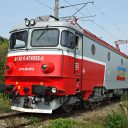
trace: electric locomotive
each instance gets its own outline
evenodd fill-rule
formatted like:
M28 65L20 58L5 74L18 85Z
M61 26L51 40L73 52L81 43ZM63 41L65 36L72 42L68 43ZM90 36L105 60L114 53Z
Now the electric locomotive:
M76 23L60 20L52 16L43 16L31 20L25 19L25 24L18 26L11 30L10 35L10 40L9 47L5 69L5 82L6 90L9 90L11 93L11 109L19 111L37 113L52 113L56 109L62 107L63 110L67 112L71 111L74 105L82 101L85 108L88 108L90 104L99 101L115 96L119 96L125 93L128 94L128 84L127 86L128 79L127 72L128 60L128 56L127 56L115 48L88 31L83 29Z

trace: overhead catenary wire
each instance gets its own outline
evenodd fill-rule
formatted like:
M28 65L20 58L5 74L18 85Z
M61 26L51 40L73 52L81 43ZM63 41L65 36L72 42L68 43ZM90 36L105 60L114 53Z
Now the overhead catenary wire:
M91 2L86 2L81 8L77 9L77 10L73 15L72 13L72 17L71 15L68 20L69 20L73 17L84 8L87 4L95 2L93 1Z
M118 38L113 35L113 34L109 32L104 28L94 21L92 20L83 13L79 10L81 9L77 9L75 6L71 6L78 11L76 12L78 13L79 12L81 14L85 17L88 17L86 18L90 20L87 21L91 21L93 23L103 31L108 34L112 36L110 37L112 37L117 40ZM39 0L34 0L34 1L47 8L51 10L55 10L53 8L43 3ZM64 0L65 2L69 4L69 6L72 5L71 3L66 0ZM87 9L86 10L89 12ZM62 16L60 13L59 14ZM83 4L84 4L84 3L83 2ZM93 5L94 5L94 4L93 3ZM82 7L83 9L83 6ZM84 21L84 20L83 19L83 21Z
M33 0L36 2L40 4L41 5L42 5L47 8L51 10L55 10L54 9L45 4L39 0Z
M87 3L79 3L81 4L76 4L67 6L63 6L59 7L61 9L70 7L82 5L84 4L85 5Z
M39 0L34 0L34 1L43 6L53 11L54 11L54 8L51 7L45 4ZM62 16L63 16L60 12L59 14Z
M75 16L75 15L83 9L87 4L92 3L95 1L91 1L93 2L88 2L84 4L81 8L77 9L77 10L74 14L73 13L71 17Z
M123 31L119 28L121 27L118 27L118 25L116 25L110 17L105 13L97 6L95 6L97 5L93 3L92 5L98 10L101 14L102 15L107 19L108 19L108 20L120 33L124 35L128 38L128 34L127 34Z
M88 21L90 21L100 29L107 34L112 37L112 38L117 40L118 38L114 35L106 30L105 28L101 26L93 20L92 20L88 17L86 18L90 20ZM83 15L85 18L86 16L86 15L80 11L78 12ZM72 4L66 0L63 0L70 5ZM77 8L73 6L74 9L78 11L80 9L77 9ZM86 10L90 13L87 9Z
M92 22L99 28L106 33L110 35L111 35L112 38L117 40L119 38L117 37L106 29L102 26L97 23L93 20L89 20ZM90 11L86 8L87 12L91 15ZM90 19L89 17L88 19Z

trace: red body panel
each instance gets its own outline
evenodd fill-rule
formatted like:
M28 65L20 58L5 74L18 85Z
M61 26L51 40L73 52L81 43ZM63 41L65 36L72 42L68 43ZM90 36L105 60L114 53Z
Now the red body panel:
M102 87L104 84L105 67L105 65L98 64L93 62L87 61L83 61L83 63L85 70L85 74L84 72L83 77L82 84L85 86L82 86L82 90L93 90L94 87Z
M23 89L27 86L30 90L29 95L32 95L31 92L32 85L40 85L56 87L57 89L62 91L63 92L56 94L59 95L74 95L78 92L82 91L84 92L93 91L93 88L97 86L103 86L104 82L105 65L96 63L97 62L92 62L87 60L77 59L73 59L75 58L71 56L61 55L39 55L44 57L41 61L20 60L15 58L19 56L12 56L7 58L7 65L10 65L11 70L10 71L6 71L6 78L5 83L8 85L15 85L17 88L20 95L24 95ZM41 68L42 64L46 64L44 63L52 63L54 66L54 70L50 73L44 73ZM77 63L77 66L74 64ZM24 55L26 58L27 56ZM87 97L87 95L84 96Z
M43 55L41 56L40 54L40 58L42 57L44 59L37 61L39 60L34 60L29 59L31 57L34 57L31 55L27 56L20 56L8 57L7 61L7 65L9 65L10 63L11 72L6 72L6 76L25 76L23 77L28 76L61 76L62 62L62 56L60 55L55 56L53 55ZM41 68L43 64L49 64L47 63L52 63L54 65L54 69L53 72L49 73L48 74L43 72ZM29 57L29 58L28 59L30 60L23 60L24 57ZM39 55L33 55L35 56L39 56ZM58 62L60 63L57 63Z

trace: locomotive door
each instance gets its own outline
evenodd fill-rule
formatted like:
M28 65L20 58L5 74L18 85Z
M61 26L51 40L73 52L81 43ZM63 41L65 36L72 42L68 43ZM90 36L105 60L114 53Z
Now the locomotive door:
M81 90L82 84L81 86L82 82L82 68L83 54L83 48L82 50L83 42L83 36L79 34L76 34L75 39L75 46L74 59L75 59L74 64L74 71L76 78L76 84L77 90Z

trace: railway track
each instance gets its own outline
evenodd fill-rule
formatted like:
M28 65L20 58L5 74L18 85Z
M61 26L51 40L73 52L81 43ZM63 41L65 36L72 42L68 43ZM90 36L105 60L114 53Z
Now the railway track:
M18 112L12 113L4 114L0 116L0 120L5 120L9 119L7 120L14 118L19 118L23 117L28 119L26 122L21 122L14 125L14 123L11 127L11 125L3 127L4 128L26 128L24 127L34 124L32 123L36 123L36 122L29 120L30 117L35 117L39 118L38 123L41 123L45 121L50 120L56 119L62 117L60 118L65 118L70 117L77 116L83 113L85 113L85 112L84 108L80 109L82 108L75 108L72 112L68 113L65 113L60 110L59 110L55 112L51 115L45 114L34 114ZM95 111L99 109L99 110L104 107L106 107L110 105L114 104L120 101L121 100L115 99L117 100L110 101L108 102L107 100L107 103L100 104L100 105L98 104L94 105L91 110L87 111L86 110L86 114L89 114L90 111Z
M3 120L4 119L13 117L23 115L25 113L16 112L12 112L14 113L7 113L0 115L0 120Z
M6 120L11 120L16 118L20 118L26 116L26 113L22 112L13 112L11 113L7 113L0 115L0 121L4 121L3 122L5 121L6 123ZM28 122L24 122L22 123L14 125L13 123L13 126L9 125L10 126L3 125L2 128L19 128L17 127L21 128L20 127L29 125ZM4 122L4 124L5 124L5 123Z

